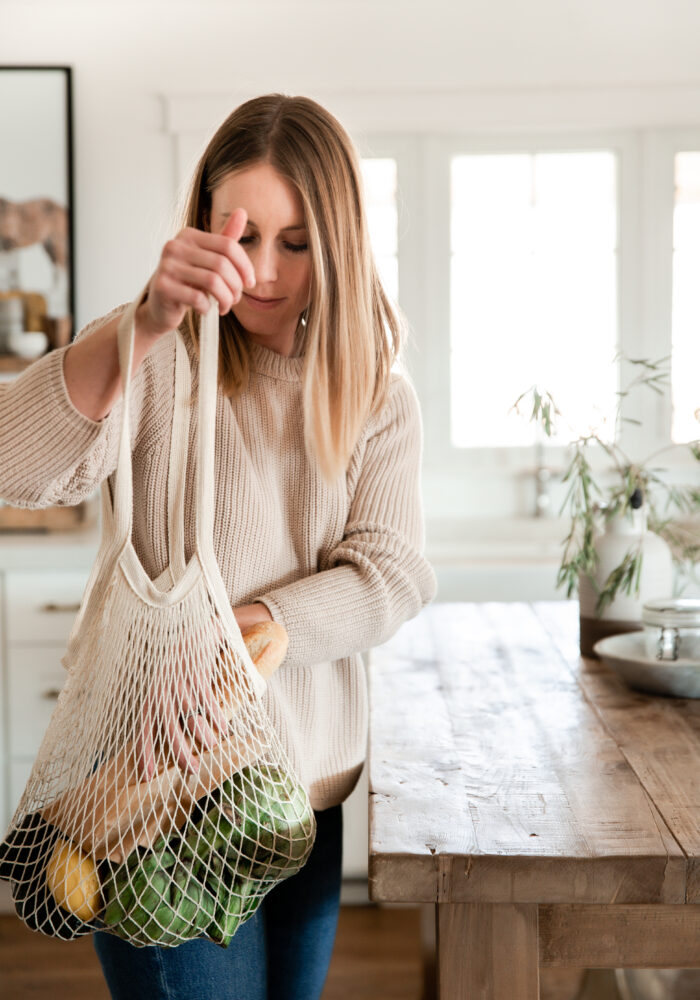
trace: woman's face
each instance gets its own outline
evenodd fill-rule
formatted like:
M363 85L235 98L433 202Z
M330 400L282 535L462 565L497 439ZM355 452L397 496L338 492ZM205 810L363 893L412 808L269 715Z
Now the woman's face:
M311 276L311 260L301 198L295 186L267 163L260 163L225 178L212 192L211 232L222 232L230 215L238 208L244 208L247 214L247 223L239 242L250 258L254 268L256 283L254 288L245 290L239 303L232 307L232 311L252 340L285 356L291 356L294 351L294 336L301 313L308 304ZM263 305L259 304L260 299L275 300Z

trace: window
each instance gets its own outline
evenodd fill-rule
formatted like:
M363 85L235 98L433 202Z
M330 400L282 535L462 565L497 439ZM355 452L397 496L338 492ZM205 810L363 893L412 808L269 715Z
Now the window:
M397 159L385 157L362 158L361 165L365 189L365 200L371 243L381 282L388 296L397 303L399 298L398 239L397 188Z
M700 416L700 393L698 377L700 370L700 220L700 152L680 152L675 155L675 186L673 217L673 283L672 306L672 385L673 407L672 437L675 442L687 442L700 437L700 427L696 413Z
M364 135L366 159L391 160L396 169L391 227L396 222L399 303L411 326L412 342L404 357L421 402L424 436L422 487L429 519L527 517L534 511L535 469L542 462L550 467L551 509L557 513L568 488L559 478L570 461L569 438L593 428L608 442L615 429L614 414L621 399L618 442L631 462L660 454L653 464L667 482L686 483L700 480L698 464L686 447L671 447L700 437L700 391L694 384L700 361L700 297L693 274L700 262L700 134L696 131L610 131L520 135ZM514 401L534 383L552 393L572 431L547 439L529 420L508 413ZM641 369L615 359L618 351L628 358L658 361L673 354L672 383L657 392L642 388L625 397L624 391ZM616 479L609 454L593 445L588 455L600 484Z
M451 270L450 309L451 443L457 447L496 447L531 444L535 437L535 426L512 418L508 411L516 398L533 384L551 393L573 430L556 438L561 445L598 425L606 414L615 413L617 377L613 361L617 343L617 199L616 158L612 151L556 152L455 155L451 161ZM600 435L609 440L615 424L608 420Z

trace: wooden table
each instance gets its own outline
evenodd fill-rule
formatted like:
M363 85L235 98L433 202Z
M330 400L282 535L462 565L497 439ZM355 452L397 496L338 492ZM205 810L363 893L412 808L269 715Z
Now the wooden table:
M370 659L369 814L369 892L371 900L432 904L437 948L437 990L440 1000L533 1000L539 996L539 966L598 968L633 967L679 968L700 966L700 701L666 698L633 692L600 661L579 657L577 601L523 603L436 603L405 624L389 642L372 650Z

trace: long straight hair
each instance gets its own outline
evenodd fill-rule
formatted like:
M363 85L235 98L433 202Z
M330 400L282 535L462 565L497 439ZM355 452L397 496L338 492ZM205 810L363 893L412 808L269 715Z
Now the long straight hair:
M353 451L368 417L379 412L386 403L392 366L400 357L408 325L400 309L389 300L381 285L370 245L359 157L350 137L332 114L310 98L273 93L247 101L234 110L214 134L198 164L188 196L185 225L204 230L211 215L212 193L226 177L261 163L268 163L299 190L304 210L312 262L309 305L295 332L295 354L304 354L302 382L305 450L309 458L315 457L324 478L330 483L346 472ZM220 318L219 384L226 396L236 397L248 389L252 365L246 333L232 311ZM182 326L199 350L199 314L189 309Z

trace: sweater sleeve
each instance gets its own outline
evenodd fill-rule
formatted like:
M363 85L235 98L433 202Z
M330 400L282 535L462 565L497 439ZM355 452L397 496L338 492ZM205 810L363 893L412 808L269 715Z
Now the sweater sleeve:
M0 498L11 505L26 508L41 508L57 505L72 506L91 496L99 485L116 467L122 408L121 396L108 415L99 421L94 421L76 408L69 396L64 375L63 361L70 344L49 352L34 362L15 379L0 384ZM133 378L130 412L130 430L133 449L140 427L147 367L146 358ZM81 329L72 343L96 330L125 309L127 305L120 305L104 316L94 320Z
M370 431L343 538L324 561L329 568L256 598L289 633L289 646L284 665L294 666L339 659L383 643L393 636L403 622L417 615L437 594L437 580L433 569L424 556L424 527L420 481L423 439L419 402L411 383L401 375L391 383L389 400Z

